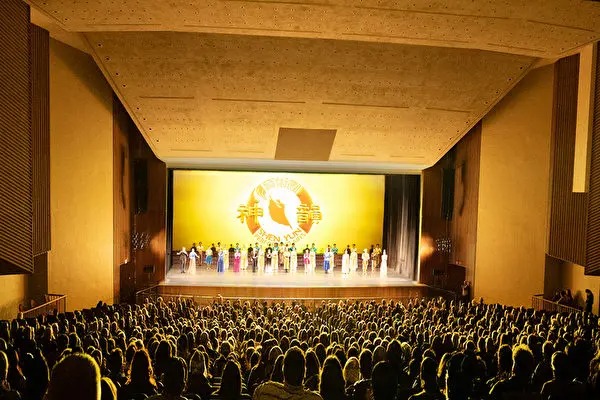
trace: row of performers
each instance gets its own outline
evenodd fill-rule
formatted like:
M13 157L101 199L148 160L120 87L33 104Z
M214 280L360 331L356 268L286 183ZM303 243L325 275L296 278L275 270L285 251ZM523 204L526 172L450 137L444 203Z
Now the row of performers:
M188 254L184 246L178 254L182 273L195 273L195 266L204 264L211 265L216 262L218 272L224 272L230 265L230 260L233 259L232 266L234 272L250 269L254 272L273 271L281 269L285 272L296 272L298 265L298 254L294 244L290 247L282 246L271 247L270 243L264 249L257 244L244 251L236 244L235 248L231 246L229 250L208 248L204 252L201 242L199 247L193 244ZM371 250L365 249L360 256L362 263L362 269L365 273L370 266L373 272L379 265L382 276L387 274L387 253L378 246L372 246ZM348 245L342 254L341 273L348 273L358 270L358 255L355 244L352 248ZM305 246L302 259L305 272L314 272L317 266L316 259L317 249L313 242L312 247ZM323 268L326 273L333 270L338 250L334 243L334 248L328 245L323 255Z

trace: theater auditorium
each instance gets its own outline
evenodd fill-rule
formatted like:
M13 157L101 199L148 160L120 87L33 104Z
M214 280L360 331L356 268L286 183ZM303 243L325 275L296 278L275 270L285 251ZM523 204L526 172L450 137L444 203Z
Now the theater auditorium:
M0 400L112 399L219 400L407 400L600 399L600 65L600 2L595 0L470 1L298 0L1 0L0 5Z

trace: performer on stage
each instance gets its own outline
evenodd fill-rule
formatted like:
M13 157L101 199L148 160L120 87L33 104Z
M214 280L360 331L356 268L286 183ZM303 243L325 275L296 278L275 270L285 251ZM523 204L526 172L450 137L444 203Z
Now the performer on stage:
M229 265L230 260L229 255L230 254L228 250L223 247L223 249L221 250L223 254L223 262L224 270L228 270L230 263Z
M205 261L208 267L212 265L213 252L212 247L209 247L208 249L207 247Z
M356 246L354 243L351 250L350 258L351 270L352 272L356 272L358 268L358 256Z
M347 275L350 271L350 258L351 250L349 244L346 249L344 251L342 257L342 273Z
M214 258L218 258L218 252L216 247L214 243L212 243L210 248L212 256L209 262L208 258L207 260L207 264L210 266L212 265L213 259Z
M328 245L326 250L324 254L324 270L326 274L329 273L330 269L331 257L332 259L333 254L331 250L331 247Z
M179 257L180 266L181 270L181 273L185 273L188 255L185 247L182 247L182 250L177 253L177 254Z
M331 264L332 273L334 269L336 264L335 265L335 260L337 255L339 251L336 244L334 242L332 249L331 248L332 253Z
M232 243L230 243L230 245L228 249L228 252L226 260L227 262L225 263L226 269L233 267L234 258L235 250Z
M372 258L372 271L376 271L375 270L379 265L379 263L382 251L379 244L377 244L373 251L371 256Z
M304 269L305 273L308 273L310 269L310 251L307 247L304 251L303 256Z
M316 243L312 243L311 247L311 251L312 251L316 254L318 250L315 244Z
M203 245L200 241L198 247L197 245L198 261L198 265L202 265L203 263L203 254L205 250Z
M284 253L286 248L288 247L287 244L285 246L283 242L280 242L279 245L278 249L278 253L279 269L285 268L284 267L285 258Z
M287 247L287 245L283 253L284 261L283 268L284 272L289 273L290 271L290 255L291 253Z
M270 243L269 243L265 249L265 269L264 269L266 273L270 273L273 272L272 262L273 250Z
M362 255L362 270L363 274L366 274L368 268L370 256L368 252L367 248L365 248Z
M240 272L241 254L240 250L238 248L234 253L234 257L233 272Z
M258 255L258 272L260 273L264 273L265 271L265 267L264 269L265 263L265 258L264 249L260 247L259 246Z
M222 249L218 252L217 271L219 273L223 273L225 269L224 266L224 253L225 253Z
M196 261L198 257L198 255L194 249L192 248L189 254L189 260L188 273L192 275L196 274Z
M290 268L291 272L295 273L297 271L298 259L297 250L294 243L293 242L289 250L290 252Z
M386 250L383 250L381 257L380 276L381 277L383 278L387 276L387 261L388 257L386 253Z
M310 272L313 273L315 272L316 266L316 251L313 244L313 247L310 252Z
M242 247L237 250L241 253L241 262L240 260L241 265L241 269L245 271L247 269L248 265L248 252L245 247L243 244Z
M255 247L250 246L248 249L247 253L248 261L251 266L253 274L257 272L257 252Z
M272 259L271 261L274 272L278 272L279 266L279 247L277 243L276 241L272 250Z

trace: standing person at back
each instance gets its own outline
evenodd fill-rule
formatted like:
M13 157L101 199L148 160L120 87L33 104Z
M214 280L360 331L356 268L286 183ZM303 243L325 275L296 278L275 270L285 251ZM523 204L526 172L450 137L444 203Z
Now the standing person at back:
M269 381L259 386L254 393L253 399L258 400L278 400L282 399L291 400L322 400L322 397L317 393L303 389L303 381L305 373L305 359L304 354L300 348L296 347L292 347L285 354L283 367L284 383L281 383Z

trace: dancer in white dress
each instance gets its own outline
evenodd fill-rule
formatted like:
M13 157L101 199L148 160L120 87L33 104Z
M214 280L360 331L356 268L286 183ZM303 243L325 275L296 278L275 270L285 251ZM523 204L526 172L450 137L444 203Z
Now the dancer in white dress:
M356 245L353 245L350 256L350 266L351 272L356 272L358 268L358 256L357 252Z
M264 271L265 263L264 250L261 246L258 251L258 271L259 273L263 273Z
M369 250L365 248L362 254L362 273L366 275L369 263L370 256L368 251Z
M350 271L350 257L351 251L349 245L344 251L342 257L342 274L348 274Z
M196 260L198 259L198 255L194 249L192 249L188 255L189 259L188 274L193 275L197 274L196 273Z
M229 251L228 253L227 249L223 249L223 254L224 270L228 270L229 266Z
M386 254L386 250L383 250L381 257L380 273L380 277L386 277L387 275L387 263L388 255Z
M240 250L241 254L240 269L245 271L247 269L248 265L248 253L247 253L245 245L242 245Z
M310 271L311 273L315 272L316 262L316 251L314 247L310 250Z

